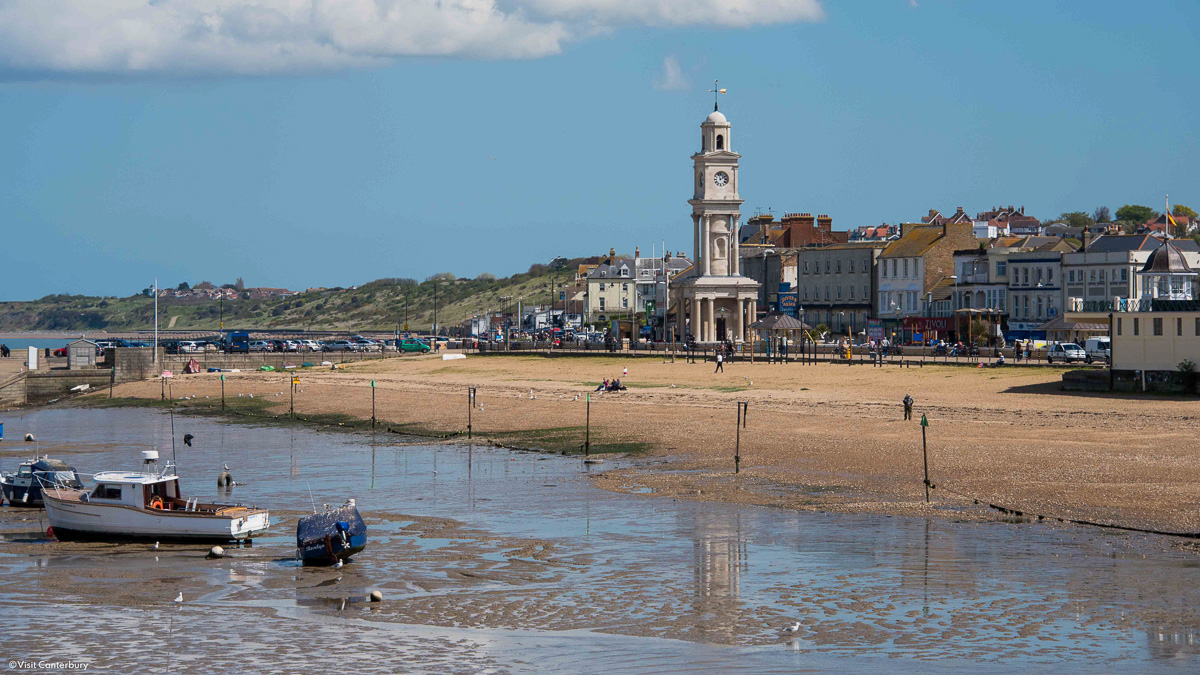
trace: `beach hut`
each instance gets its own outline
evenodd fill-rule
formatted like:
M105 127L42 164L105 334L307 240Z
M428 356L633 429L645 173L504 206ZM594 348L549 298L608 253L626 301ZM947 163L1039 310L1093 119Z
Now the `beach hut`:
M83 339L79 339L68 344L67 348L68 366L68 370L94 369L96 365L97 346L95 342Z

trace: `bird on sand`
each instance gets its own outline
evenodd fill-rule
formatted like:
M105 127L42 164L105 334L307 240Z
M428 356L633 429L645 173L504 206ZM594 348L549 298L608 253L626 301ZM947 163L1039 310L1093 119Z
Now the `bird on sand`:
M176 603L182 603L183 601L183 595L181 591L177 596L174 601Z
M154 544L153 548L156 550L159 549L159 543L157 540Z
M800 627L800 622L795 622L790 625L784 628L784 631L790 633L794 633L798 631Z
M343 561L339 560L333 565L334 569L340 569L343 565Z

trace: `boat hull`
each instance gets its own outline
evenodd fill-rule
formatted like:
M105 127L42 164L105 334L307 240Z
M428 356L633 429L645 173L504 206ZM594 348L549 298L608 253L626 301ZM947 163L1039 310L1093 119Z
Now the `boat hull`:
M302 563L308 566L331 565L339 561L344 561L365 549L367 541L367 532L366 525L352 501L341 507L317 514L300 518L297 524L297 550Z
M160 511L115 504L100 504L59 498L46 494L43 499L48 521L58 539L183 541L220 543L249 539L266 532L270 525L269 514L265 510L241 508L230 514L208 514L180 511Z
M33 486L21 486L5 482L0 484L5 502L14 507L42 508L43 504L40 488ZM26 496L27 491L29 493L27 498Z

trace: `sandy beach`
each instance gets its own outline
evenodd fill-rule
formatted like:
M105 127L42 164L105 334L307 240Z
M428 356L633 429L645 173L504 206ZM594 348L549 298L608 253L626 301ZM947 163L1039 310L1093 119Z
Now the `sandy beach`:
M577 450L584 437L585 397L604 378L621 378L630 388L620 393L591 394L591 442L600 449L645 448L635 467L604 473L596 483L609 490L814 510L945 516L950 518L995 517L987 503L1021 511L1021 517L1070 518L1176 532L1200 532L1200 468L1194 460L1195 401L1175 398L1067 393L1060 390L1061 370L1042 368L975 369L950 366L872 368L868 366L732 364L714 375L712 363L620 358L470 357L449 362L432 355L353 364L339 370L302 370L294 406L299 416L341 414L371 418L371 380L376 380L376 414L382 424L409 425L427 432L456 433L467 429L467 386L478 386L478 403L471 420L476 438L511 444ZM266 398L274 412L288 412L288 374L280 373L227 373L226 395L231 404ZM182 406L219 406L219 375L207 373L174 378L171 390ZM919 419L928 416L928 444L932 505L925 504ZM741 472L734 476L736 401L749 401L749 417L741 435ZM118 385L114 396L159 399L159 381ZM916 399L914 421L903 422L901 400L908 393Z

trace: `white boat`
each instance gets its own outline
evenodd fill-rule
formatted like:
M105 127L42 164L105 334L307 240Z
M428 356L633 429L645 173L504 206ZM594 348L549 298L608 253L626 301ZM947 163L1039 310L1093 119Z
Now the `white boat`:
M172 463L168 462L160 473L157 469L157 451L142 451L144 466L141 472L108 471L94 474L92 490L53 488L43 490L43 500L49 522L57 539L127 539L204 541L221 543L233 540L248 540L266 531L270 524L269 511L240 504L201 503L199 499L183 497Z

